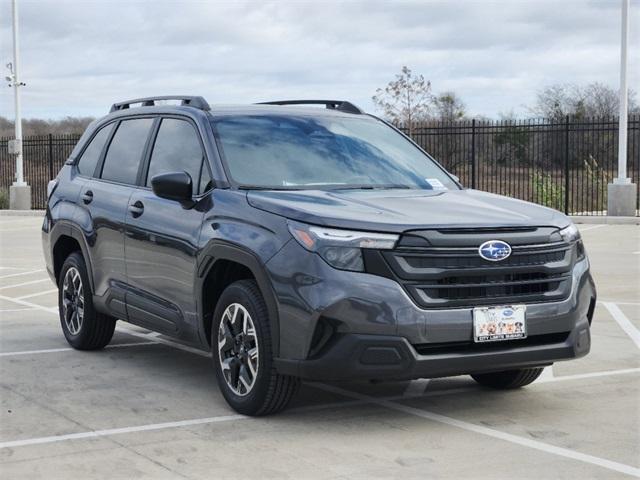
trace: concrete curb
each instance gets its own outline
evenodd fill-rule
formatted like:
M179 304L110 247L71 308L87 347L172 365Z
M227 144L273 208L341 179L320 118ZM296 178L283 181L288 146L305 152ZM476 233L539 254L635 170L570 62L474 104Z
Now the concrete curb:
M0 216L18 216L39 217L43 217L45 214L45 210L0 210Z
M598 224L621 225L636 225L640 224L640 217L636 216L609 216L603 215L601 216L570 216L572 221L577 224Z

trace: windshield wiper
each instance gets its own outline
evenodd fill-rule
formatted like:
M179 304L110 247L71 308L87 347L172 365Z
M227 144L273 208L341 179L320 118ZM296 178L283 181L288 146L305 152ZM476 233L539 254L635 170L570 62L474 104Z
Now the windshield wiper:
M295 187L272 186L252 185L246 185L238 185L238 189L243 190L263 190L286 191L292 191L301 190L301 188Z
M409 185L401 184L380 184L376 185L362 184L363 185L356 184L351 185L341 185L338 187L332 188L332 190L336 190L357 189L366 190L389 189L410 189L415 188Z

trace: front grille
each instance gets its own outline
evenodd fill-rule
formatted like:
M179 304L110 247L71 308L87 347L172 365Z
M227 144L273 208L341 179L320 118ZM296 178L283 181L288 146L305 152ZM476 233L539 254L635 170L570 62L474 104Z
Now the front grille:
M437 267L442 268L462 268L481 267L486 266L487 261L477 255L477 250L471 255L461 256L460 253L446 254L447 253L433 254L427 254L415 256L411 255L406 258L408 264L413 268ZM499 263L502 266L517 266L542 265L563 260L565 253L565 249L548 252L541 252L526 254L513 255Z
M571 245L558 241L530 244L516 244L517 237L512 238L512 255L501 262L489 262L478 255L478 246L486 240L485 231L481 236L467 231L461 242L461 233L455 233L455 240L450 232L443 236L442 232L438 232L439 246L402 246L382 254L396 278L418 305L425 307L451 307L540 302L560 300L567 297L570 291L573 250ZM446 246L447 237L457 246Z

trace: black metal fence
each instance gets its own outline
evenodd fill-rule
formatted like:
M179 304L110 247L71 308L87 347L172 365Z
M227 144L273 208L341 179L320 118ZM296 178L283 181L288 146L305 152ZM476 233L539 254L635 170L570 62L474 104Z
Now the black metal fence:
M47 183L56 176L73 149L80 137L80 134L57 135L48 135L25 137L23 141L24 174L26 182L31 186L32 209L45 209ZM8 138L0 138L0 189L8 189L15 179L15 156L8 154Z
M617 176L618 130L618 118L573 119L566 117L555 121L546 119L534 120L496 121L473 120L450 123L434 122L416 126L410 133L413 139L467 186L540 204L574 215L605 215L607 206L607 185ZM640 116L636 115L628 118L628 175L636 184L640 179ZM636 200L637 210L640 204L640 194Z
M411 137L450 171L459 177L465 186L539 203L573 215L606 215L607 185L617 175L618 123L616 118L571 119L567 117L556 121L547 120L497 121L473 120L451 123L433 122L422 124L412 129ZM43 209L46 202L46 185L57 173L80 137L76 134L26 137L23 142L26 180L32 187L32 204L34 209ZM640 116L630 116L628 126L628 174L635 183L640 183ZM7 151L8 138L1 138L0 143L0 188L8 188L14 179L15 159ZM640 194L637 201L640 206Z

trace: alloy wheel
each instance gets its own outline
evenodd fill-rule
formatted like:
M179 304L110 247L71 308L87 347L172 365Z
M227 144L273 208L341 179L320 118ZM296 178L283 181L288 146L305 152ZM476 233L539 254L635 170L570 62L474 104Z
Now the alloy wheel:
M259 354L258 341L253 320L245 307L238 303L232 303L224 310L218 331L218 348L219 360L223 376L227 385L236 395L244 396L251 392L257 378L259 365Z
M81 329L84 317L84 293L82 279L79 270L74 267L70 267L66 272L63 280L62 291L62 311L65 324L68 330L71 335L77 335Z

